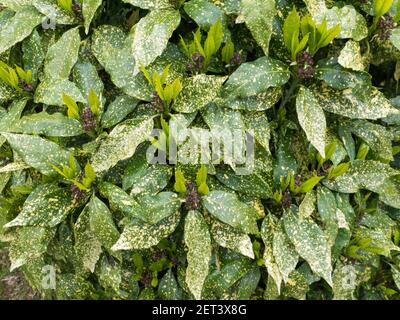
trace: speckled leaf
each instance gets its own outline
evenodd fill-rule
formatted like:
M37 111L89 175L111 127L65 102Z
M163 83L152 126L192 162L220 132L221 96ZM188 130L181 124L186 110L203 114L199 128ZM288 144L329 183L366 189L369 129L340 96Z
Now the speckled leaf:
M386 179L383 183L380 189L379 194L380 194L379 199L386 204L390 206L395 208L400 209L400 172L399 175L393 176L389 178Z
M68 78L73 67L77 61L78 57L78 53L81 41L78 28L74 28L65 32L58 41L49 48L45 59L44 74L47 79L66 79Z
M92 38L92 50L94 55L100 63L110 75L113 82L116 86L122 89L124 93L129 94L132 87L135 87L135 79L134 75L138 72L135 69L135 60L132 54L132 50L127 35L120 29L114 26L103 25L96 29Z
M349 88L354 88L361 85L371 85L371 76L369 73L361 71L354 71L343 68L338 62L337 59L331 58L329 59L323 59L318 61L316 71L316 75L318 79L323 80L330 86L335 89L342 90Z
M139 7L143 9L151 9L149 10L158 9L167 9L172 7L171 2L168 0L123 0L124 2L132 4L134 6Z
M181 290L178 286L177 282L173 273L171 269L169 269L165 274L160 281L158 288L158 295L161 299L166 300L181 300L182 291Z
M208 211L215 217L221 221L245 233L258 234L257 219L257 213L255 209L238 200L237 194L220 191L211 191L207 196L203 197L203 204Z
M332 287L334 295L333 298L335 300L354 300L354 292L356 288L357 283L356 282L357 278L356 269L351 265L344 265L341 261L337 261L335 269L333 273L333 287Z
M318 225L314 223L311 219L307 219L299 220L297 214L293 208L290 210L284 213L283 220L286 233L296 249L299 255L308 262L311 268L314 272L322 277L332 286L332 279L331 250L325 235Z
M110 208L114 211L120 211L124 214L130 217L137 215L137 213L139 206L138 202L134 198L130 196L119 187L112 184L108 182L102 182L99 186L99 190L102 197L107 198L109 202Z
M103 172L116 165L121 160L125 160L133 155L138 145L150 137L150 135L153 128L153 118L144 117L146 118L139 118L126 121L118 125L113 129L94 155L93 155L91 163L96 173L100 173Z
M184 235L184 241L188 249L187 257L188 265L186 271L186 276L185 281L190 291L197 300L201 299L204 282L209 272L209 266L211 259L211 241L208 227L202 215L196 211L189 211L189 212L185 220Z
M75 84L67 79L56 79L58 80L48 79L50 80L45 80L40 83L35 92L34 101L36 103L42 103L47 105L62 106L64 105L63 97L63 93L67 94L77 102L86 102L86 99L82 95L80 91Z
M132 37L132 52L136 62L135 70L134 74L138 73L140 65L142 65L146 67L151 63L159 56L160 56L166 47L170 37L180 23L180 16L179 11L171 9L167 9L163 10L156 10L152 11L135 25Z
M102 245L100 241L90 229L90 218L88 209L89 205L87 205L81 213L75 224L74 235L75 233L75 249L78 260L81 265L85 271L88 270L93 273L102 252Z
M315 210L316 198L315 194L313 190L309 191L311 192L306 193L306 194L303 200L299 206L299 217L302 219L304 219L311 216L311 215Z
M64 24L73 24L78 22L75 15L62 8L58 5L57 0L34 0L32 4L34 5L37 10L47 17L53 17L57 24L63 25Z
M0 0L0 5L4 7L8 8L14 11L18 11L19 10L25 6L27 6L31 4L32 0Z
M319 86L313 90L314 95L316 96L321 106L325 111L340 115L354 119L369 119L374 120L386 117L390 114L399 114L400 111L393 107L383 93L374 88L370 88L366 87L354 89L347 89L343 91L339 91L326 87Z
M369 160L356 160L351 163L349 171L343 175L338 177L334 180L324 182L324 184L332 190L344 193L355 193L360 189L366 189L375 192L380 193L385 179L399 174L399 171L392 168L388 165L377 161Z
M51 166L51 164L60 166L68 164L70 153L55 143L36 136L20 134L3 133L2 135L7 139L12 148L22 159L25 163L38 170L45 175L51 175L56 173Z
M135 109L139 101L135 98L125 95L120 95L108 106L101 119L101 123L104 128L109 128L119 123L120 122Z
M120 265L114 261L109 259L105 256L103 256L100 262L99 267L95 272L98 273L99 283L105 288L111 288L114 292L119 293L121 282L122 284L122 271Z
M32 77L35 82L38 77L38 73L43 62L46 54L43 47L42 38L39 34L37 30L34 30L30 36L26 39L24 41L22 45L23 55L24 69L32 71Z
M337 211L336 200L334 195L328 188L324 187L318 187L317 192L317 202L318 212L321 219L323 223L324 227L325 234L331 247L334 245L337 237L339 228L339 224L337 215Z
M32 227L23 227L18 229L15 240L10 244L9 254L11 262L11 271L24 265L30 261L34 260L38 258L44 254L47 250L48 244L53 237L55 233L54 229L45 228L37 226Z
M160 221L156 224L152 225L152 224L143 223L142 221L138 221L126 226L123 231L118 241L113 245L112 250L116 251L121 250L146 249L156 245L163 239L169 236L176 228L180 220L180 213L176 213Z
M75 119L69 118L60 113L49 114L45 112L41 112L35 114L24 116L20 120L15 122L9 131L11 132L38 135L42 135L54 137L68 137L77 136L83 133L83 130L80 122Z
M15 124L20 119L21 115L25 108L28 101L27 99L22 99L18 100L14 100L10 105L7 112L0 118L0 131L4 131L5 132Z
M275 4L275 0L241 0L241 15L243 15L246 25L251 32L254 38L261 47L266 55L268 55L269 47L269 43L272 33L272 26L274 18L276 13Z
M120 235L114 223L112 215L110 211L106 205L99 199L95 195L91 199L87 208L89 216L89 220L90 230L93 234L100 242L102 246L109 250L112 246L118 239Z
M242 97L249 97L263 92L270 87L277 87L286 83L290 77L290 73L287 66L280 61L267 57L262 57L252 62L248 62L241 65L229 78L223 88L223 92L226 94L233 94Z
M328 9L324 1L314 0L307 0L305 2L314 20L316 20L318 24L322 23L323 19L326 18L327 22L328 28L332 28L339 23L341 27L341 31L338 37L343 39L347 38L351 38L358 42L368 36L368 30L367 23L363 16L351 5L346 5L340 8L333 6L332 8Z
M275 231L277 227L277 218L269 213L263 221L261 228L261 237L265 246L263 257L265 265L267 269L269 277L271 277L275 283L277 288L278 293L280 295L281 285L283 278L278 266L275 258L273 252L273 240Z
M219 106L236 110L259 111L267 110L275 105L280 99L282 95L282 88L278 87L274 87L266 90L266 91L256 95L247 97L239 97L234 95L226 94L222 96L215 99L215 103Z
M187 14L196 22L198 26L207 31L217 20L221 20L224 38L226 39L230 37L230 32L226 24L226 17L223 11L219 7L207 0L192 0L184 3L184 9Z
M248 235L238 231L234 228L226 224L222 223L217 220L214 220L211 226L211 234L216 243L221 246L240 253L245 256L254 259L254 254L251 240Z
M98 96L101 96L104 87L103 83L98 75L97 71L95 66L88 62L78 62L75 66L73 70L73 75L74 81L76 85L80 90L84 98L87 98L91 89L93 89Z
M174 110L184 113L191 113L201 109L214 100L217 96L222 85L227 78L227 77L214 76L210 75L199 74L192 77L186 78L182 80L182 86L183 88L173 105Z
M301 87L297 96L296 103L297 114L299 122L306 134L308 139L311 143L319 152L325 158L326 132L326 120L324 112L316 99L311 91L305 87Z
M360 51L360 45L359 43L355 41L349 40L346 44L345 46L340 53L338 60L339 64L345 68L351 69L357 71L363 71L365 68L363 58Z
M282 296L287 298L291 298L299 300L306 300L306 295L309 290L309 286L308 285L307 280L299 271L295 270L290 274L290 276L285 286L282 291Z
M293 245L289 240L285 232L284 227L281 220L278 224L273 236L272 247L274 258L280 272L285 283L288 281L290 273L295 269L298 262L299 257Z
M29 196L26 200L20 213L15 219L8 223L5 227L26 226L54 227L61 223L72 210L72 202L70 194L65 188L60 187L53 183L46 183L38 186Z
M91 22L97 10L102 3L102 0L83 0L82 11L82 12L84 19L85 32L88 34Z
M150 224L156 224L170 216L176 213L179 209L181 205L181 200L175 193L171 192L162 192L155 195L146 195L139 198L138 201L141 207L141 217L145 221Z
M399 291L400 289L400 273L399 269L393 266L392 265L391 270L393 279L398 289Z
M400 27L398 27L391 31L391 34L390 39L393 45L399 50L400 50Z
M256 157L254 164L254 170L248 174L240 175L230 168L217 169L216 176L219 181L228 187L236 191L246 193L246 194L265 199L271 198L273 194L272 188L273 184L272 167L271 161L266 157Z
M21 8L12 18L8 20L6 24L0 29L0 53L2 53L10 48L30 35L32 31L37 25L41 23L43 15L39 13L36 9L31 6L27 6Z

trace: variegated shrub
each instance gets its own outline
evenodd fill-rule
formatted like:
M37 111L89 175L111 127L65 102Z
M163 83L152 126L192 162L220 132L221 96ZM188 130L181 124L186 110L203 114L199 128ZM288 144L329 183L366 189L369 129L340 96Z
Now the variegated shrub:
M0 240L7 246L12 270L20 268L31 286L45 298L74 299L400 299L400 98L398 94L400 74L400 1L396 0L122 0L0 0ZM214 149L208 139L234 131L234 138ZM245 162L235 161L246 143Z

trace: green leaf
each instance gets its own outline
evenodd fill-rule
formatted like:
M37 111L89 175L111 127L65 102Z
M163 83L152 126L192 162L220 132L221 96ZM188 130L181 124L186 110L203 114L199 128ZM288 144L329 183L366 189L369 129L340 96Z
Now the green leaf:
M114 223L112 215L110 211L106 205L99 199L93 195L87 207L89 218L89 222L90 230L93 234L104 247L108 250L110 250L114 243L118 240L120 235Z
M79 216L75 224L74 232L75 238L75 246L74 246L78 262L84 271L88 270L93 273L95 269L96 265L100 258L102 251L102 245L100 241L92 231L90 225L90 215L89 208L90 204L87 204L84 209Z
M280 221L273 235L272 245L273 255L278 268L284 282L287 283L289 279L289 276L293 270L295 270L299 257L293 245L289 240L288 236L286 235L282 221Z
M286 211L283 217L283 220L286 233L296 249L299 255L308 262L311 268L314 272L322 277L332 286L332 280L331 273L332 275L331 254L330 247L325 235L318 225L314 223L311 219L306 219L300 220L293 208L289 211Z
M13 149L22 159L25 163L36 169L45 175L53 175L55 173L51 165L53 164L59 166L68 164L70 153L55 143L44 139L37 136L33 136L21 134L1 133L7 140Z
M198 26L205 30L209 30L209 29L216 21L221 20L224 39L230 38L230 32L226 24L226 17L223 11L216 5L212 3L207 0L192 0L184 3L184 8L185 12L196 22Z
M325 111L347 117L353 119L367 119L374 120L386 117L391 114L397 114L400 112L392 106L387 98L379 91L375 88L372 88L364 86L353 89L350 88L343 91L339 91L326 87L324 87L322 91L320 87L313 89L314 96L316 97L320 105Z
M124 190L130 190L131 196L136 196L146 194L155 194L166 187L172 175L172 169L169 165L158 164L150 165L146 158L146 150L148 146L147 144L138 150L128 163L125 169L122 184Z
M214 76L210 75L199 74L192 77L186 78L182 80L182 90L173 105L174 110L179 112L186 113L191 113L199 110L203 108L215 99L218 95L221 87L227 78L227 77Z
M88 62L79 62L74 66L73 73L74 82L81 92L83 97L86 98L88 97L91 90L95 90L93 91L101 97L104 87L103 82L102 82L94 65Z
M73 207L71 197L65 188L62 188L53 183L46 183L38 186L29 196L26 200L20 213L14 220L5 225L5 227L26 226L55 227L63 221L71 211Z
M189 211L189 212L185 220L184 237L184 241L188 249L187 257L188 265L186 273L185 281L190 291L197 300L201 299L204 282L209 272L209 266L211 259L211 241L208 227L202 215L196 211Z
M158 288L158 295L161 299L166 300L181 300L181 295L182 293L175 278L171 269L170 268L160 281Z
M181 205L181 201L175 193L169 192L161 192L156 195L146 195L138 199L140 206L141 211L140 216L143 220L152 225L157 224L162 220L166 219L172 215L177 213Z
M0 46L0 53L2 53L14 46L17 43L28 37L36 26L41 23L43 17L34 7L30 6L24 6L11 18L0 28L0 37L1 41Z
M238 252L247 257L254 259L254 254L251 239L247 234L243 233L228 225L220 222L218 220L214 220L211 226L211 233L212 237L217 244L225 248Z
M132 49L132 53L135 59L136 63L134 75L139 72L139 66L143 65L146 67L162 54L167 45L168 41L172 34L180 23L180 15L178 11L170 9L163 10L156 10L152 11L135 25L131 41Z
M321 107L311 91L305 87L301 87L297 96L296 102L296 106L299 122L306 134L308 139L311 143L319 152L325 158L326 132L326 122L325 115Z
M167 0L123 0L123 2L129 3L133 5L134 6L139 7L143 9L147 9L151 10L158 9L167 9L172 7L171 1Z
M144 117L136 119L128 120L116 126L109 134L105 141L103 141L99 148L92 158L91 163L96 173L102 173L115 166L120 161L131 157L134 153L138 145L150 137L150 135L153 128L153 118Z
M8 131L16 133L32 134L37 135L43 135L53 137L70 137L77 136L83 134L83 130L80 122L75 119L67 117L60 113L49 114L45 112L35 113L37 114L28 115L23 117L18 121L16 121L13 125Z
M339 57L338 58L338 63L345 68L351 69L357 71L363 71L365 68L365 64L362 56L360 50L360 45L357 41L349 40L346 44L345 46L340 53Z
M245 233L258 234L257 219L257 213L255 209L240 201L235 194L222 191L211 191L207 196L203 197L203 204L208 211L215 217L221 221Z
M268 55L269 47L269 43L271 38L272 32L272 26L274 18L276 14L275 1L273 0L241 0L241 13L248 28L251 32L254 38L263 50L265 55Z
M175 179L174 190L179 193L184 193L187 191L186 186L186 182L185 178L183 174L180 170L176 170L175 173Z
M73 28L64 33L59 40L48 49L47 54L45 59L44 70L45 78L55 80L57 79L64 80L68 78L73 67L77 61L78 57L78 53L81 41L78 28Z
M356 88L361 85L371 85L371 76L369 73L360 71L358 72L345 69L339 65L337 60L333 58L329 59L323 59L318 61L316 71L316 75L320 80L324 80L330 86L335 89L342 90L349 88Z
M85 33L88 35L91 22L94 17L97 10L100 6L102 4L102 0L84 0L83 3L82 8L82 12L84 19Z
M99 186L99 190L102 197L107 198L109 202L110 208L114 211L121 211L122 213L130 218L139 215L138 208L140 207L138 203L134 198L130 196L120 188L108 182L102 182Z
M386 179L399 174L398 170L393 169L388 165L380 162L369 160L356 160L351 163L349 171L343 175L338 177L334 180L324 182L325 185L332 190L344 193L355 193L361 189L366 189L378 193L382 192L382 187Z
M60 106L64 106L63 95L64 93L69 95L74 101L79 102L86 102L80 91L73 82L71 82L67 79L58 79L56 80L52 79L48 80L46 79L40 83L35 92L34 101L36 103L41 103L49 105Z
M37 226L32 227L27 227L19 228L17 231L15 240L11 242L9 253L11 264L10 270L12 271L40 257L47 251L47 247L49 243L53 237L55 233L54 229L45 228Z
M109 128L117 124L123 120L133 111L134 111L137 106L139 101L135 98L124 95L119 95L107 108L107 109L102 116L101 122L103 128Z
M246 97L253 96L260 93L265 92L265 90L271 87L277 87L286 83L290 77L290 73L287 66L281 62L268 57L262 57L254 61L242 64L228 79L223 88L223 92L227 94L233 93L235 96Z
M156 245L163 239L169 236L176 228L180 220L180 213L176 213L160 221L156 224L148 224L141 221L133 222L125 227L119 239L113 246L111 249L115 251L122 250L145 249L149 248Z

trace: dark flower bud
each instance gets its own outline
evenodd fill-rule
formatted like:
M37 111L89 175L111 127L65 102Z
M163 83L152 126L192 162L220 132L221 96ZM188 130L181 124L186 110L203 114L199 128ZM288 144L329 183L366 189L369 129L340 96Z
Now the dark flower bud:
M72 198L75 202L80 203L84 201L86 197L87 194L85 190L82 190L79 188L74 184L71 187L71 192Z
M196 210L200 208L201 199L196 186L194 183L190 181L186 183L187 194L186 197L185 208L188 210Z
M381 17L380 17L378 22L378 26L380 30L379 34L378 35L379 39L382 41L388 40L391 37L392 33L392 29L395 28L395 22L392 16L388 15L386 15Z
M81 15L82 13L82 7L79 3L75 2L72 6L72 9L76 15Z
M82 124L83 127L85 131L90 131L95 130L97 125L96 121L96 117L93 113L90 107L88 107L82 112L80 116Z
M140 281L144 287L148 288L151 287L152 275L149 273L147 273L143 275L142 276L140 280Z
M287 209L290 208L292 203L290 191L288 190L287 189L283 196L282 200L282 204L283 208Z
M151 106L151 110L155 113L160 113L164 112L164 103L161 98L160 98L156 92L154 92L152 96L152 99L150 104Z
M239 53L235 53L230 62L230 64L234 66L238 66L242 64L244 61L244 57Z
M301 186L302 182L301 176L300 175L296 175L295 180L295 185L297 186Z
M314 68L315 63L313 58L311 54L310 53L305 51L306 52L299 53L296 58L297 63L299 67L298 74L299 78L305 80L307 80L313 78L315 73L315 66Z

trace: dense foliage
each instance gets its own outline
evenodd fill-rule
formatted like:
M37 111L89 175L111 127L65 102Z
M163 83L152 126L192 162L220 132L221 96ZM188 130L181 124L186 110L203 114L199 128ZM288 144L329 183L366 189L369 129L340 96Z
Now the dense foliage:
M0 0L0 240L7 246L12 268L21 270L31 286L45 298L76 299L400 299L400 98L397 94L400 75L400 0L188 0ZM224 145L225 150L237 150L251 142L245 160L239 163L229 152L211 154L209 141L201 145L201 136L235 130L236 136ZM177 158L172 158L171 145L177 147Z

